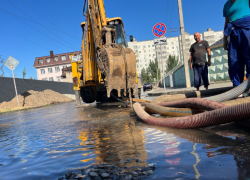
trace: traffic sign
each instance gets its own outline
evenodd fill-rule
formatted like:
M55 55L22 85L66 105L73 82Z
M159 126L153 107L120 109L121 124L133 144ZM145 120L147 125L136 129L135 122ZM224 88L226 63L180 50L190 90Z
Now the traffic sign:
M154 39L154 45L160 45L168 43L167 42L167 38L163 36L164 37L161 37Z
M153 28L153 34L158 37L159 37L163 36L166 32L166 28L165 24L161 23L157 23Z
M19 61L10 56L9 56L5 63L4 64L5 66L12 70L14 70L19 63Z

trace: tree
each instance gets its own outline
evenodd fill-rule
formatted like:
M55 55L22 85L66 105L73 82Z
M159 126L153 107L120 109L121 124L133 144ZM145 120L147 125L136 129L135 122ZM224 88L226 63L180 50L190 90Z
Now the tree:
M28 78L30 79L33 80L31 79L36 80L36 78L30 77Z
M155 61L150 61L149 65L151 76L152 79L156 78L158 81L161 77L160 68L158 68L158 62L156 58L155 57ZM157 70L158 72L158 78L157 75Z
M24 79L27 73L26 69L24 68L22 72L23 76L23 80Z
M144 67L141 71L141 75L143 82L150 82L151 80L151 78L150 75L151 77L150 73L150 69L148 68L145 69Z
M1 54L0 57L0 77L3 77L4 75L3 64L4 66L4 58L2 58ZM1 66L1 64L2 64L2 65Z
M165 72L167 73L173 69L173 68L177 66L178 62L178 55L177 57L174 55L169 55L167 62L168 70Z

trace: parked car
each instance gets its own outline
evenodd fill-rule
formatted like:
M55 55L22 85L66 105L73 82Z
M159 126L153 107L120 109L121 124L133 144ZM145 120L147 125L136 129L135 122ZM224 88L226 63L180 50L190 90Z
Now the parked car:
M151 89L152 90L153 89L153 85L150 83L144 83L143 87L143 91L145 91L147 89Z

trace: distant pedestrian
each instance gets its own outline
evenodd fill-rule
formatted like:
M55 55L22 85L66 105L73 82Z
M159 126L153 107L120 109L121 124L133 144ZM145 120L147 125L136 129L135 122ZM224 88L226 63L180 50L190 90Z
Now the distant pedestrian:
M227 0L224 6L223 11L223 16L225 17L224 36L224 49L228 51L228 56L229 76L234 86L238 86L243 82L244 78L245 64L247 73L246 75L247 79L250 75L250 4L249 0ZM230 41L228 44L227 38L230 37Z
M211 64L211 53L209 45L207 41L203 40L203 41L200 39L201 37L200 33L196 32L194 35L195 43L191 45L190 52L190 68L193 69L194 73L194 88L195 86L198 92L201 84L201 76L204 84L204 86L207 90L209 85L208 74L208 66L212 65ZM208 62L206 59L206 51L208 54Z

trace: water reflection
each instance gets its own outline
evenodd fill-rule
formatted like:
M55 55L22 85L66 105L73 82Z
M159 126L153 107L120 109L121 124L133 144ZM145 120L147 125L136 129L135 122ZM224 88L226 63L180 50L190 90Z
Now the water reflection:
M96 147L93 148L95 156L96 163L100 163L104 162L113 164L118 163L117 167L121 167L125 166L127 167L140 166L146 166L147 164L146 160L148 159L144 141L145 141L143 133L144 133L142 129L136 127L134 122L130 120L122 121L124 122L117 125L113 122L112 127L109 123L101 126L101 128L96 128L89 130L84 128L80 133L79 139L82 139L81 146L84 146L90 143L88 140L88 136L94 136L91 138L95 141L91 143ZM86 162L87 160L83 158L82 162ZM84 157L90 154L82 154Z
M219 179L222 177L229 179L234 178L231 175L232 172L226 172L229 174L225 174L224 170L233 168L233 164L232 161L229 161L230 157L224 155L232 155L235 162L234 164L237 169L238 175L237 179L245 179L250 177L250 145L249 136L238 132L234 132L230 133L221 129L216 131L218 133L210 133L216 130L211 130L188 129L189 130L181 129L177 129L165 128L154 126L155 129L162 132L167 132L166 137L167 141L166 143L167 147L165 151L167 157L176 156L180 153L179 157L171 159L167 158L166 161L169 165L178 165L182 166L186 163L187 159L183 153L182 154L183 150L179 150L179 147L184 143L182 139L188 140L188 142L194 143L192 146L192 151L188 149L195 159L193 165L194 175L195 179L204 178L206 179L209 172L212 171L214 175L208 179ZM206 151L203 151L210 160L209 160L204 157L202 149ZM211 163L213 163L215 167L211 167ZM207 170L203 170L206 166ZM220 169L216 168L217 165ZM176 172L175 175L179 175Z
M250 177L250 135L248 131L234 125L228 125L211 127L201 130L197 129L191 130L174 129L148 125L135 118L130 117L130 110L116 107L87 107L76 109L74 103L64 105L56 105L56 106L21 112L0 116L0 179L57 179L67 172L72 171L79 172L79 169L94 164L99 164L103 162L112 163L119 167L143 167L150 163L157 163L155 173L148 179L245 179Z

